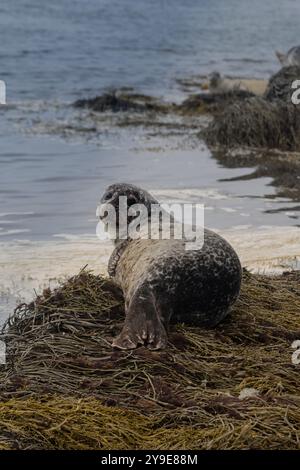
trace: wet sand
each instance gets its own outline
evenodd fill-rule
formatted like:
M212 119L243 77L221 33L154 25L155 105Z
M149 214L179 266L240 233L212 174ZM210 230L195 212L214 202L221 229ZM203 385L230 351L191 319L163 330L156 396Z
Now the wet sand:
M256 94L254 95L262 96L266 90L268 82L268 81L263 79L239 78L226 78L224 79L225 85L227 85L229 89L238 88L249 91L250 92Z

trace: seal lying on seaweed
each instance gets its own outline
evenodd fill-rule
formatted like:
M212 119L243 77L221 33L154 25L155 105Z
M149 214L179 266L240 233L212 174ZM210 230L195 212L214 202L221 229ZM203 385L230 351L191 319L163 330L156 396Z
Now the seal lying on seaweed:
M109 274L122 289L125 297L125 310L126 316L124 326L120 334L113 342L113 346L122 349L133 349L143 344L152 349L166 348L167 340L167 332L170 320L195 324L205 327L213 327L225 318L240 292L242 272L239 258L231 246L219 235L205 228L202 249L186 250L186 239L155 239L133 238L121 239L122 229L118 220L120 209L120 196L126 197L127 208L125 224L129 225L133 219L129 214L129 209L136 204L142 204L150 213L152 205L160 207L158 201L147 192L133 185L125 184L115 184L108 187L101 200L100 217L109 231L109 208L113 207L117 217L117 229L114 235L115 248L110 258L108 268Z

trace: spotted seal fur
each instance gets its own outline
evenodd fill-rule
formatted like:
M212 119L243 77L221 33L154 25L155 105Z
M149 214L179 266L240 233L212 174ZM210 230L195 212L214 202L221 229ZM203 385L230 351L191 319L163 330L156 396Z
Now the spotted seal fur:
M185 240L171 239L122 239L116 233L115 248L110 258L108 268L109 274L123 290L125 301L125 321L122 331L113 342L113 346L122 349L133 349L142 344L153 350L166 347L168 326L170 321L194 324L205 327L213 327L225 318L240 292L242 273L240 261L233 248L222 237L210 230L204 229L204 246L199 250L185 250ZM103 221L108 204L112 204L118 214L120 196L127 196L127 208L135 204L143 204L148 208L159 202L147 192L133 185L125 184L115 184L108 187L101 200L101 217Z

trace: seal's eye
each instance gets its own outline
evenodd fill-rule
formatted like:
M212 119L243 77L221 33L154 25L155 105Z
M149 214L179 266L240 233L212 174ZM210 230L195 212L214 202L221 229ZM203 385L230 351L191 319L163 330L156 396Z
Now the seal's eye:
M113 194L114 193L110 191L110 193L109 191L106 195L105 193L104 200L106 201L112 198Z
M136 204L136 198L132 195L131 195L127 197L127 206L129 207L135 204Z

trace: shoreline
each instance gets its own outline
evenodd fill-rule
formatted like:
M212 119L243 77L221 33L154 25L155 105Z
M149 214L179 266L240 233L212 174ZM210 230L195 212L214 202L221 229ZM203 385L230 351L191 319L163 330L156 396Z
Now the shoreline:
M45 288L53 288L61 281L76 274L86 265L94 274L107 276L107 263L113 248L112 243L100 241L96 238L73 238L63 241L34 242L22 241L0 242L0 324L12 313L14 306L22 301L30 301L36 292L40 292ZM296 227L268 227L249 230L245 228L238 229L216 230L230 242L236 250L241 260L243 266L253 273L279 274L285 271L299 269L300 265L300 230Z

